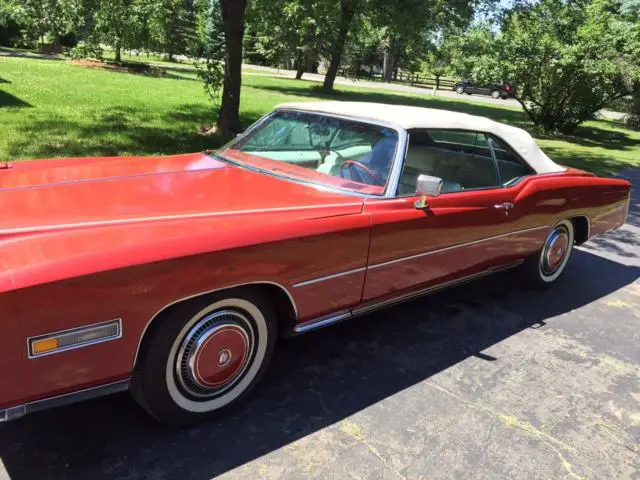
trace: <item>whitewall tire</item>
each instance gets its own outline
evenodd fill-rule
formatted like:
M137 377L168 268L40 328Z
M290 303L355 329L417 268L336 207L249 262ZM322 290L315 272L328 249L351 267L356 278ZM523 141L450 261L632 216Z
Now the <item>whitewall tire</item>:
M172 307L145 336L132 380L132 392L141 405L155 417L165 423L177 426L197 423L213 413L218 412L243 400L263 376L272 355L277 332L276 321L270 304L254 290L241 289L224 296L215 295Z
M530 286L536 288L544 288L553 284L564 272L569 261L573 248L575 238L573 223L569 220L563 220L554 226L546 237L542 247L538 252L530 257L523 265L521 271L524 281Z

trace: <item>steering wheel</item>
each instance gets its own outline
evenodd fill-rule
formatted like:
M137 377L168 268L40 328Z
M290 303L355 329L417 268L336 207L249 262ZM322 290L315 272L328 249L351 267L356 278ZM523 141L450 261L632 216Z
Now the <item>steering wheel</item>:
M340 168L340 177L344 178L342 174L343 170L345 170L347 166L351 166L352 165L362 170L368 175L375 181L377 185L384 185L385 182L376 174L363 164L355 160L349 159L344 161Z

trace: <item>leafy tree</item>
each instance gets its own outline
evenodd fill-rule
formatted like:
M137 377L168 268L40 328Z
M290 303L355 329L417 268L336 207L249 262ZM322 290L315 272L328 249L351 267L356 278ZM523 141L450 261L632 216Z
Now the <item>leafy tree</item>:
M167 54L168 60L173 61L175 54L186 54L193 50L196 40L197 21L196 5L193 0L152 0L150 27L150 33L158 49Z
M219 91L222 86L224 78L224 69L225 41L219 0L206 0L202 7L202 14L199 18L198 29L198 36L201 46L194 64L197 70L199 77L203 80L205 91L208 95L214 104L218 103ZM200 62L200 58L204 59L203 63Z
M622 20L634 23L640 22L640 0L622 0L620 10L622 16ZM640 88L634 90L631 103L629 114L626 118L627 125L636 129L640 129ZM640 59L640 51L636 51L635 54L636 59Z
M82 23L82 0L4 0L2 10L16 22L25 26L27 32L35 38L39 38L42 44L45 40L45 35L50 34L57 44L61 36L73 31Z
M640 19L640 0L622 0L621 2L620 13L633 19L638 20Z
M630 94L637 89L640 75L639 65L640 25L619 21L613 0L600 0L565 2L561 0L542 0L536 4L517 8L506 16L501 34L495 43L493 51L477 56L478 64L472 68L478 77L508 79L516 84L518 101L535 124L549 131L570 131L615 99Z
M248 15L248 21L255 35L252 42L256 51L262 54L264 58L276 64L284 64L289 67L292 59L297 72L295 77L300 79L305 71L311 68L317 62L320 55L328 50L328 44L325 40L330 30L331 19L335 11L330 2L309 0L255 0L251 3Z
M330 42L327 53L330 59L329 67L326 73L322 88L326 91L332 91L336 76L339 69L347 38L352 22L359 10L363 8L366 0L339 0L339 10L336 17L338 20L336 25L334 25L330 37Z
M497 42L497 35L490 23L476 23L463 33L451 34L447 37L440 47L440 54L446 56L450 70L457 76L464 79L471 79L479 83L492 83L501 79L502 72L498 69L500 48Z
M137 30L131 21L131 6L129 1L125 0L101 0L98 9L95 14L94 40L106 43L114 48L116 62L121 62L121 50L127 46L131 39L132 26Z
M355 20L345 48L345 50L341 64L343 70L347 76L357 77L361 75L372 76L375 70L380 70L383 64L385 33L384 29L374 25L370 17L366 15L359 15Z
M383 43L384 55L383 78L389 82L394 71L399 67L411 71L419 70L421 62L429 53L432 40L437 34L452 29L459 29L467 26L478 8L495 4L495 0L474 0L463 2L452 0L371 0L368 6L374 24L383 30L385 38Z

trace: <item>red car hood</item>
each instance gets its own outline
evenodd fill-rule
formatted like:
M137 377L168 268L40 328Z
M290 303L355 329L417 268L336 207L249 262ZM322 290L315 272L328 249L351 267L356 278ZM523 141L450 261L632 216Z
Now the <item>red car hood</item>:
M362 199L354 196L333 192L234 166L201 153L161 157L120 157L59 159L9 163L0 170L0 233L5 235L118 223L249 213L299 210L308 212L310 216L356 213L361 210Z

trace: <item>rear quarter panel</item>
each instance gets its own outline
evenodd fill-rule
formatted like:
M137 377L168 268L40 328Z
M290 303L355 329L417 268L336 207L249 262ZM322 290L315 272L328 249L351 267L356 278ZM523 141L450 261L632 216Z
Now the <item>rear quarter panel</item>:
M601 234L618 227L624 223L629 200L630 184L627 180L597 177L571 169L567 173L543 175L528 178L519 185L513 187L515 200L518 209L517 228L542 223L552 226L563 219L580 216L588 218L590 227L589 237Z

